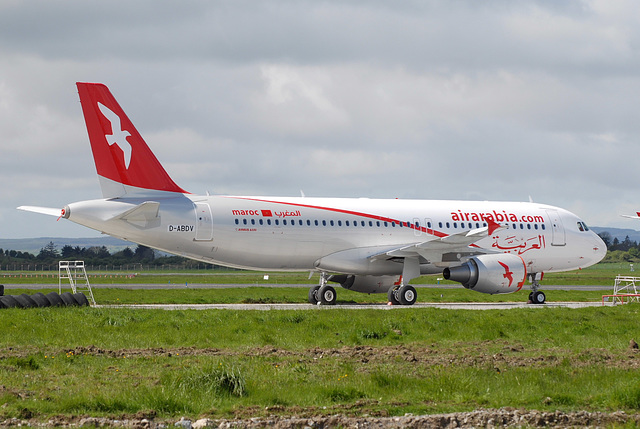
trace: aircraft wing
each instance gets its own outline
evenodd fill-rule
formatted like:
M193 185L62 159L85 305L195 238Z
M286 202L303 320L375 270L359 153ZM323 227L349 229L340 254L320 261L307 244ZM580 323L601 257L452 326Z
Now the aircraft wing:
M421 257L434 264L459 261L460 257L447 257L447 255L463 255L467 256L480 253L488 253L487 249L479 250L471 249L469 246L499 229L504 228L491 220L487 226L475 229L465 231L439 238L434 236L428 240L421 242L384 251L371 256L370 259L374 260L378 260L394 258L402 258Z

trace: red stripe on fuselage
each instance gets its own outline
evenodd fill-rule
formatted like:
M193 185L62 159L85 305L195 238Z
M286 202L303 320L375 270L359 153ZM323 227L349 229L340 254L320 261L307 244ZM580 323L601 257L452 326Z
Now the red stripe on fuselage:
M337 208L316 206L304 204L269 200L243 197L225 197L228 198L241 199L251 201L285 205L299 207L322 210L345 214L357 216L380 221L391 222L397 224L403 223L405 222L394 219L381 216ZM426 227L416 227L413 223L407 222L409 224L408 228L420 231L427 234L433 235L437 237L445 237L449 235ZM407 227L406 225L402 227Z

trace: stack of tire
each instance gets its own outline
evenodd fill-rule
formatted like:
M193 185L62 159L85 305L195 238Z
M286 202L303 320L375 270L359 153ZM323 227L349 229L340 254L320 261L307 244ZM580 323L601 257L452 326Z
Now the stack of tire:
M77 293L73 294L69 292L65 292L61 294L55 292L51 292L45 295L39 292L32 295L25 294L17 295L4 295L4 286L0 284L0 309L7 308L24 308L53 307L76 306L90 306L89 301L83 293Z

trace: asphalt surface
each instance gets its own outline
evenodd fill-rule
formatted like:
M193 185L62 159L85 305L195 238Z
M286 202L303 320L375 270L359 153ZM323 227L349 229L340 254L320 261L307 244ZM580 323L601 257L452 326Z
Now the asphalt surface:
M282 287L309 288L313 286L309 284L275 284L271 283L241 284L192 284L186 281L185 283L157 284L132 284L124 283L102 284L91 284L92 289L109 288L138 289L178 289L183 288L198 289L237 288L260 287L266 287L277 288ZM580 290L591 291L598 290L613 291L613 285L607 286L564 285L541 285L541 290ZM57 283L53 284L13 284L5 285L5 289L31 289L35 290L40 289L49 289L53 287L57 287ZM454 289L461 289L462 285L444 285L433 284L429 285L413 285L416 289L425 288ZM338 285L337 290L341 290Z
M578 308L598 306L602 306L601 302L551 302L540 305L533 304L508 302L509 303L417 303L411 306L376 304L339 304L331 306L326 306L307 304L147 304L125 305L96 305L95 308L120 308L143 309L186 310L207 310L216 309L239 310L313 310L327 311L346 309L353 310L372 309L392 311L413 308L435 308L455 310L488 310L524 308L553 308L557 307L570 308Z

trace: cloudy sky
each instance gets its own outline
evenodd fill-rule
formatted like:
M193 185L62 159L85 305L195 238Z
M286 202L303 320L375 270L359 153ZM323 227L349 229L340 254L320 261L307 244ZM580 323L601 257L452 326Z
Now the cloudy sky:
M640 229L639 221L621 219L620 214L640 211L640 122L636 106L640 101L640 9L634 0L555 1L317 1L292 0L250 1L36 1L0 0L0 238L88 237L100 234L63 220L15 210L20 204L59 207L74 201L101 197L75 84L76 80L106 83L172 177L182 188L198 193L300 196L324 196L434 199L533 200L563 207L580 214L589 225Z

